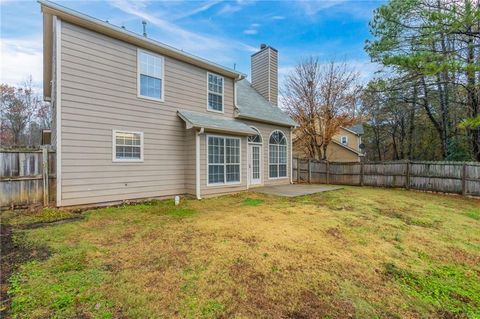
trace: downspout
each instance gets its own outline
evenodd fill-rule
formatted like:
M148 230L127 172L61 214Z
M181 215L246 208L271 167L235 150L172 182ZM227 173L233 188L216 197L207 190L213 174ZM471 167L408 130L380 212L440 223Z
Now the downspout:
M246 164L247 162L246 169L246 188L248 191L250 184L249 165L249 152L248 139L247 137L246 148ZM234 98L234 106L235 112L238 112L237 101L237 82L245 78L243 76L239 76L235 79L234 80L234 88L233 92Z
M196 144L196 152L195 156L196 166L196 197L199 201L201 198L201 187L200 164L200 134L204 134L204 128L199 129L201 130L196 130L195 134Z
M290 130L290 184L293 184L293 127L291 127ZM298 166L297 168L297 173L298 171Z
M61 146L62 139L61 106L62 98L61 87L62 89L61 74L61 70L62 54L61 50L62 42L61 44L62 23L61 19L56 16L53 16L54 31L55 55L55 74L51 76L55 76L55 91L54 96L55 96L56 138L56 206L58 207L62 206L62 144Z

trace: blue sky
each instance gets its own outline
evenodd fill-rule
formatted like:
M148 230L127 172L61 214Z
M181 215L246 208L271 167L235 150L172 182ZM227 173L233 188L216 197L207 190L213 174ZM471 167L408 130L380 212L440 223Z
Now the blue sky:
M255 52L262 42L275 47L279 52L279 71L281 80L303 57L314 55L325 61L332 59L345 60L358 69L365 81L372 76L376 68L370 61L363 49L364 43L369 36L368 25L374 9L385 1L354 1L336 0L314 1L263 1L243 0L223 2L214 0L206 1L146 1L109 0L105 1L54 1L60 4L102 20L107 20L114 25L124 25L127 29L138 33L142 32L142 20L147 20L147 32L149 37L231 68L236 64L237 69L248 74L250 69L250 55ZM42 18L39 5L36 1L22 1L0 0L1 20L1 46L0 79L2 83L19 84L31 74L36 84L40 86L42 75Z

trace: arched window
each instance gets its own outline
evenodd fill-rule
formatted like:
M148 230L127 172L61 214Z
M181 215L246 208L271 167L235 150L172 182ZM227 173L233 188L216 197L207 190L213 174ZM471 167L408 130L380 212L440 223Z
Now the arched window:
M262 143L262 138L260 132L254 127L250 127L258 133L256 135L252 135L248 137L248 142L251 143Z
M277 130L272 132L269 139L269 178L278 178L287 177L287 144L285 136L281 131Z

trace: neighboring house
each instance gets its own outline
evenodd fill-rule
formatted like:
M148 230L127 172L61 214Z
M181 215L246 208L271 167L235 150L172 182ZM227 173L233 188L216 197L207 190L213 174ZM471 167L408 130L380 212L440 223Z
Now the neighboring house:
M327 160L334 162L360 162L364 155L361 148L362 141L361 139L364 132L362 124L357 124L347 128L341 127L339 131L333 138L327 148ZM305 150L304 146L299 141L300 136L295 136L294 132L293 143L294 156L300 158L306 159L309 158L309 154Z
M44 19L44 98L52 102L56 116L52 128L52 141L57 153L57 206L92 205L144 198L154 198L185 194L201 197L241 191L260 185L287 184L291 182L291 132L296 123L277 107L278 85L278 52L274 49L263 44L260 51L252 55L252 85L247 81L244 74L192 55L145 37L47 1L40 1Z

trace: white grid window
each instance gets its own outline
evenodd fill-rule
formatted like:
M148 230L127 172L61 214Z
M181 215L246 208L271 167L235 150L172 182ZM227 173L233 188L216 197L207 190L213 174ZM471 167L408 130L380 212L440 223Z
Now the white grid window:
M258 133L256 135L252 135L248 137L248 142L251 143L262 143L262 138L260 133L256 128L252 127L250 127Z
M139 90L138 94L143 97L145 97L157 100L163 100L163 76L164 62L163 57L142 50L138 50L138 80Z
M208 110L219 112L223 112L223 102L224 82L224 78L220 76L211 73L207 73L208 77Z
M113 161L143 161L143 132L133 132L119 131L113 130Z
M346 136L341 136L341 143L345 145L349 144L348 143L348 137Z
M278 178L287 177L287 145L285 135L280 131L274 131L271 135L269 141L269 178Z
M240 182L240 138L233 138L213 136L208 136L208 184L223 184Z

